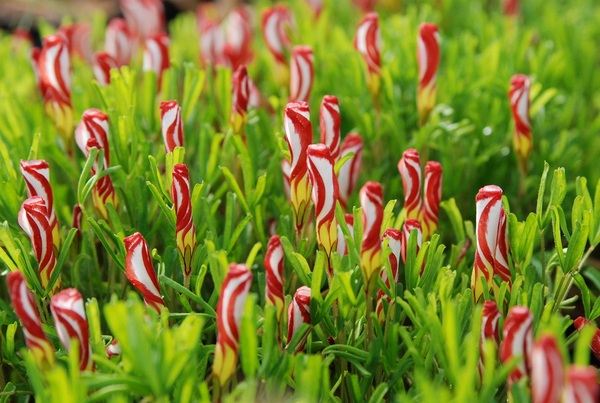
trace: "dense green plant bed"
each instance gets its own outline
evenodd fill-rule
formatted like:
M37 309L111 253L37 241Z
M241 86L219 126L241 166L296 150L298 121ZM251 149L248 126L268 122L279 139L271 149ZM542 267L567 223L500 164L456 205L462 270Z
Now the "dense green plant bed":
M0 259L3 277L0 288L0 401L267 401L506 401L597 401L600 333L592 324L600 315L600 275L596 247L600 241L600 23L600 7L592 0L566 4L557 0L526 0L515 10L504 10L499 1L323 1L296 1L276 6L264 0L225 15L208 5L164 24L160 1L122 0L125 21L98 15L88 21L65 21L59 28L37 22L44 42L39 50L22 31L0 35Z

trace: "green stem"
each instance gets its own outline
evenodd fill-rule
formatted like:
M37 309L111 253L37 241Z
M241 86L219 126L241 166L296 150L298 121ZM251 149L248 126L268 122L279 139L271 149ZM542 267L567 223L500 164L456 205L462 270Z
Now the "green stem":
M568 272L564 275L559 286L556 301L553 311L557 312L561 304L570 290L573 284L575 275L579 273L587 260L596 247L592 245L590 245L576 267ZM567 281L566 285L563 290L563 284Z

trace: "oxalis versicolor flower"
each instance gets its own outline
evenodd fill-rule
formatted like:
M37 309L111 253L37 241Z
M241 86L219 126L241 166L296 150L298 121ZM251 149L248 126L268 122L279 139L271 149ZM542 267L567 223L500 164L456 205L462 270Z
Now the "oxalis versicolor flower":
M435 105L436 99L436 80L440 57L440 38L437 25L432 23L422 23L419 28L417 57L418 61L419 81L417 97L417 106L420 124L423 125L428 119L431 111Z
M106 50L101 52L96 52L93 57L93 68L94 76L100 85L103 86L110 84L110 70L114 68L119 68L116 61Z
M579 317L574 321L574 325L580 332L584 326L591 326L595 328L595 333L591 341L590 347L595 357L600 361L600 329L593 325L590 321L583 317Z
M134 52L136 45L134 39L134 35L130 30L125 20L121 18L113 18L107 25L105 37L105 46L106 52L114 58L118 67L129 64Z
M439 207L442 196L442 168L440 163L436 161L427 161L425 168L425 179L421 222L423 229L423 239L429 239L438 228L439 212Z
M419 220L415 219L407 219L404 223L402 233L401 254L403 262L406 264L409 238L414 229L417 238L416 241L416 247L415 254L419 254L418 253L422 244L423 237L422 234L422 229ZM422 276L424 268L424 264L419 271Z
M498 324L501 314L495 302L493 301L485 301L483 305L482 321L479 344L480 356L478 363L479 374L482 376L485 365L485 345L487 341L492 341L497 348L499 340L498 328Z
M360 189L360 202L362 210L363 237L361 244L361 266L366 287L370 284L374 276L378 275L382 266L381 249L381 241L380 237L383 218L383 191L381 185L376 182L368 182Z
M343 208L347 210L348 206L348 201L358 181L358 179L362 165L363 144L362 139L359 134L353 133L349 133L341 143L340 158L342 158L349 153L354 153L354 155L341 166L338 173L339 193L339 200Z
M296 229L299 235L306 224L310 209L310 202L311 192L308 174L307 150L312 141L312 126L310 121L308 104L305 102L290 103L285 107L284 126L287 142L291 157L290 178L290 200L295 213L296 225Z
M58 222L53 201L53 194L50 182L50 173L49 164L44 160L30 160L28 161L20 160L20 169L26 184L27 194L28 198L39 196L44 200L49 216L49 221L51 229L54 246L58 249L60 246L60 239Z
M249 63L252 58L252 52L251 47L253 34L252 17L251 13L247 7L240 6L231 11L222 23L223 41L223 58L227 66L231 67L232 71L237 70L241 65Z
M518 364L509 375L508 380L509 391L510 385L529 375L531 366L531 360L530 355L533 342L533 316L527 307L519 306L514 306L509 311L503 326L503 339L500 346L499 355L501 361L505 363L513 358L517 358L519 360Z
M108 116L97 109L88 109L83 113L82 118L75 131L75 140L78 146L87 158L89 155L89 149L96 148L104 152L103 160L95 162L92 168L92 174L110 167L110 157L108 137L109 129ZM92 193L94 205L97 210L104 219L108 219L108 212L105 205L110 202L116 209L118 205L116 194L110 176L106 175L98 180L94 188Z
M525 173L527 170L527 163L533 146L529 108L530 106L530 78L524 75L520 74L513 76L510 82L509 97L512 114L515 124L515 129L513 137L513 146L516 153L520 169Z
M310 304L311 292L310 288L306 286L301 286L296 292L288 309L288 330L287 339L288 345L302 324L311 324L310 309ZM306 343L306 339L308 335L307 331L297 344L294 351L296 353L303 351Z
M73 110L71 100L71 65L67 42L65 38L58 34L54 34L43 39L43 47L39 55L38 62L38 68L40 80L40 87L44 101L44 106L46 114L53 120L59 132L62 135L68 150L70 148L73 123Z
M217 316L217 339L213 367L213 376L218 382L222 387L234 373L237 365L241 318L245 307L246 301L252 281L252 274L245 264L234 264L230 265L225 279L222 284L216 312Z
M304 101L308 103L313 83L314 75L314 58L312 48L309 46L296 46L292 49L291 60L290 83L290 102L299 102Z
M173 152L177 146L184 147L184 141L183 124L181 114L181 107L174 99L169 101L163 101L160 103L161 119L161 127L165 149L165 153Z
M26 281L21 272L16 271L8 274L7 281L9 293L15 312L21 323L25 337L26 346L33 356L38 366L43 367L54 364L55 359L54 350L43 331L40 316L32 293L27 287Z
M600 392L600 388L597 379L597 370L595 367L591 366L584 367L571 365L567 370L566 378L566 382L562 397L564 403L594 403L598 401L598 396Z
M160 91L162 80L163 72L170 67L169 52L168 48L170 41L169 36L165 33L158 33L146 38L142 69L144 72L151 71L155 73L157 78L158 88Z
M313 144L308 146L307 155L309 178L312 188L312 200L315 207L317 240L318 244L323 249L329 258L332 252L336 249L338 240L337 231L337 221L335 217L335 208L339 193L338 181L334 171L334 161L326 145L322 144ZM332 268L328 267L329 274L332 275Z
M382 237L382 244L388 243L387 244L390 249L390 253L388 259L392 276L392 279L389 278L387 270L383 268L380 273L380 277L388 288L395 288L396 283L398 282L399 270L399 263L401 254L402 242L402 232L393 228L387 228ZM384 298L389 303L391 302L391 298L386 295L384 291L380 289L378 292L376 310L377 317L380 322L384 321L383 302Z
M247 118L247 112L249 100L249 78L246 66L244 65L240 65L232 76L232 104L230 116L230 123L233 129L234 133L241 133L242 129L246 122Z
M421 172L420 157L418 151L415 149L409 149L404 152L398 164L398 169L400 173L404 190L404 207L406 210L406 215L407 219L419 219L421 214Z
M368 68L368 77L367 84L372 95L375 96L379 93L380 84L381 66L380 52L381 44L381 36L379 26L379 22L377 13L372 12L365 15L359 24L356 35L354 39L354 46L361 54L365 60Z
M87 320L82 296L79 291L73 288L69 288L61 291L52 297L50 307L59 339L68 352L70 348L72 339L77 340L79 352L80 371L93 369L93 365L91 357L92 353L89 338L89 328Z
M506 231L506 215L502 202L502 189L494 185L489 185L480 189L476 197L476 240L477 246L471 285L476 301L480 298L483 292L482 282L484 279L491 288L495 286L493 279L494 274L499 275L503 281L511 283L511 274L508 265L508 243Z
M267 303L276 307L278 323L283 319L283 313L285 308L283 271L284 267L284 252L279 235L273 235L269 240L264 260L266 276L266 282L265 299Z
M176 236L177 246L183 261L184 286L189 286L192 270L192 258L196 245L196 229L193 221L189 175L188 167L184 164L175 164L173 168L173 176L171 188L171 196L173 201L176 217Z
M325 95L323 98L320 109L320 133L321 143L325 144L329 149L331 156L336 163L338 161L340 153L340 133L341 119L338 98L331 95Z
M285 65L287 64L286 53L291 43L288 32L292 25L292 15L289 9L284 4L279 4L264 11L262 18L262 33L267 47L278 63Z
M152 265L151 259L146 241L140 233L137 232L123 239L126 250L125 267L126 276L130 283L140 291L147 306L151 307L160 313L161 309L165 305L161 295L156 273Z
M139 41L143 41L155 34L163 32L165 27L165 19L162 1L158 0L120 0L119 3L128 25L133 34L137 37Z
M564 377L563 360L553 335L542 335L534 344L531 353L531 381L532 403L559 403L563 389Z
M39 196L34 196L24 201L18 214L18 222L20 226L30 239L36 259L38 262L38 271L42 287L46 289L49 284L57 262L53 246L53 239L49 213L44 200ZM60 287L60 276L54 285L52 292Z

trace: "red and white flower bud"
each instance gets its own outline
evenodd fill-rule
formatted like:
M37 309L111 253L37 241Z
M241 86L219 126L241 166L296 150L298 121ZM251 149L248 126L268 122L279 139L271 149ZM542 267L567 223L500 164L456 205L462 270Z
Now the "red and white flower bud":
M89 338L89 328L87 320L82 296L79 291L73 288L69 288L61 291L52 297L50 307L59 339L67 351L71 348L71 339L76 339L78 343L80 368L81 371L93 369L93 363L91 357L92 353Z
M289 36L288 31L293 25L292 15L287 6L280 4L265 10L262 17L262 32L266 45L279 64L287 64L286 54L291 43Z
M367 13L373 11L377 2L377 0L353 0L353 4L360 9L363 13Z
M246 301L252 281L252 274L245 264L234 264L230 265L224 281L221 286L221 290L216 312L217 316L217 338L213 368L213 375L222 387L230 377L234 374L237 363L241 320L245 307Z
M20 226L30 239L36 259L39 265L38 270L42 286L44 289L48 286L57 262L53 246L53 241L52 230L50 222L50 216L43 198L39 196L33 196L24 201L18 214L18 222ZM53 291L60 287L60 276L59 279L55 284Z
M58 249L60 246L60 239L58 222L53 202L53 194L50 182L50 177L49 164L44 160L28 160L30 161L20 160L20 169L26 184L27 194L28 198L36 196L40 196L44 201L48 212L54 246Z
M338 178L340 193L340 202L343 208L347 210L349 208L348 201L358 181L358 179L362 165L363 144L362 139L358 133L349 133L341 143L340 158L342 158L348 153L352 152L355 154L340 167L338 174Z
M57 31L57 33L63 36L67 43L71 57L76 56L89 63L92 59L92 49L90 39L91 30L89 24L85 23L75 23L70 25L61 25Z
M308 102L313 83L314 71L314 58L312 48L308 46L296 46L292 49L291 60L290 89L290 102Z
M404 152L398 164L398 169L401 176L404 192L404 207L406 211L406 215L407 219L419 219L421 215L422 204L421 199L421 172L420 157L418 151L415 149L409 149Z
M422 229L420 223L417 219L408 219L404 222L402 234L401 253L402 259L404 263L406 263L409 238L414 229L416 231L416 248L415 252L417 255L422 245L423 236L422 235ZM424 268L425 264L424 263L420 270L420 275L422 275Z
M532 403L559 403L563 389L564 377L563 360L553 335L543 335L534 343L531 354L531 379Z
M105 41L105 46L106 52L114 58L118 67L129 64L136 48L135 36L129 28L125 20L121 18L113 18L109 23L106 30Z
M234 72L241 66L250 62L252 58L252 54L251 47L253 34L252 21L252 16L248 8L242 7L235 7L228 15L222 24L225 41L223 48L223 57L228 65Z
M267 303L276 307L278 322L281 323L285 306L284 293L284 251L280 239L278 235L273 235L269 240L264 260L266 276L266 283L265 298Z
M15 312L21 323L24 333L26 346L33 356L38 366L53 365L55 360L54 349L48 340L43 330L39 313L33 295L27 286L26 280L22 273L18 271L8 273L7 280L9 293Z
M425 168L424 197L423 198L422 217L421 217L423 228L423 235L425 239L429 239L438 228L439 212L439 206L442 196L442 168L440 163L436 161L427 161Z
M158 88L161 89L162 78L163 72L170 67L169 52L169 45L170 41L169 36L165 33L158 33L149 37L145 42L145 48L143 58L143 62L142 71L152 71L156 74L158 82Z
M482 375L485 364L485 343L489 340L493 342L497 348L499 340L498 325L499 320L502 315L498 309L497 304L493 301L485 301L483 305L482 323L481 328L479 344L480 356L478 363L479 374Z
M112 341L105 349L107 356L109 359L115 356L121 355L122 351L122 349L119 343L116 339L113 339Z
M381 37L379 25L379 21L377 13L371 12L364 16L359 25L354 41L354 46L362 55L368 67L368 87L372 94L376 95L379 91L379 78L381 74L381 60L380 56L381 48Z
M395 286L399 278L399 263L401 255L402 243L402 232L393 228L387 228L382 237L382 245L387 241L388 247L392 250L388 258L393 280L393 283L388 276L387 270L383 268L380 273L380 277L388 288L396 287ZM384 319L383 312L383 300L384 298L388 301L388 305L391 301L391 298L386 295L384 291L380 289L377 296L376 314L381 323Z
M567 370L565 389L563 389L562 402L567 403L594 403L598 402L598 397L600 393L600 388L597 379L597 370L594 366L582 367L571 365Z
M342 230L338 223L338 238L337 251L341 256L348 255L348 247ZM348 228L351 237L355 236L354 235L354 218L352 214L346 213L344 216L346 224Z
M301 286L296 292L288 309L288 327L287 342L289 344L293 337L299 329L302 324L311 324L310 309L311 289L306 286ZM297 353L303 351L306 343L306 339L308 335L307 331L296 346L294 352Z
M503 338L499 352L500 360L504 363L516 357L519 361L517 366L509 375L508 379L509 389L511 384L529 375L531 366L531 359L530 355L533 342L533 316L527 307L519 306L513 306L510 310L504 323L503 332Z
M152 264L146 241L140 233L137 232L123 239L126 250L125 267L126 276L130 283L142 293L145 304L160 313L165 304L161 295L156 273Z
M440 57L440 38L437 25L432 23L422 23L419 28L417 57L418 61L419 79L417 98L417 106L420 123L423 124L427 121L430 113L435 105L436 99L436 81Z
M383 190L380 184L376 182L368 182L360 189L360 202L362 209L363 236L361 246L361 266L363 273L365 284L369 284L374 275L378 275L382 265L381 248L381 230L383 218Z
M262 96L260 91L250 76L248 76L248 81L249 95L248 106L254 108L258 108L261 106L262 102Z
M164 32L165 28L165 21L164 8L161 0L120 0L119 3L128 25L131 31L138 39L141 42L156 34Z
M341 120L339 104L337 97L330 95L325 95L323 98L320 109L320 127L321 143L325 144L329 149L332 157L335 162L339 161L340 149L340 138Z
M175 147L179 146L184 147L184 141L183 124L181 114L181 106L174 100L169 101L163 101L160 103L161 119L161 125L163 138L165 149L165 153L169 153L174 151Z
M42 97L44 96L45 89L41 80L40 73L40 65L39 60L41 53L41 49L37 47L33 47L30 51L30 61L34 74L35 81L38 88Z
M189 175L188 169L186 165L182 164L175 164L173 168L171 191L171 196L173 201L176 217L176 236L177 246L183 261L184 284L189 286L192 270L192 258L196 245L196 229L193 221Z
M94 75L99 84L103 86L110 84L110 70L114 68L118 68L117 61L107 52L103 51L101 52L96 52L93 57L93 69Z
M595 357L600 361L600 329L593 325L590 321L583 317L579 317L574 321L574 325L580 332L584 326L593 326L596 330L591 342L590 347Z
M515 131L513 137L513 146L518 158L521 169L526 170L528 160L533 146L530 117L530 78L522 74L516 74L511 79L509 93L510 106L515 126Z
M79 204L75 204L73 209L72 228L76 228L77 230L77 236L81 236L82 234L82 210L80 205Z
M235 133L240 133L247 120L247 112L250 94L249 79L246 66L244 65L240 65L232 76L232 105L230 117L230 123Z

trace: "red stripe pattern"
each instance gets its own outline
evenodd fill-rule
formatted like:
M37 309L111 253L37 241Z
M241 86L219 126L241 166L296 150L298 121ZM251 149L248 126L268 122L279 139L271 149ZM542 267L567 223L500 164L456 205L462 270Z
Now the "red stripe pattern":
M250 62L252 58L252 52L251 48L253 33L252 20L252 16L248 8L244 7L235 7L228 15L222 23L224 36L223 57L226 65L235 71L241 66Z
M590 321L583 317L578 317L574 322L575 327L580 330L585 326L593 326L596 330L595 334L591 342L590 347L595 357L600 361L600 329L593 325Z
M331 95L325 95L323 98L320 109L320 127L321 143L325 144L329 149L332 157L335 162L338 162L340 151L340 137L341 119L338 98Z
M471 286L476 300L480 298L483 291L481 276L490 286L494 286L493 274L499 275L503 281L511 282L511 274L508 265L508 247L506 231L506 214L502 205L502 189L494 185L489 185L480 189L476 197L476 238L477 245Z
M290 103L285 107L284 126L286 138L291 157L290 178L290 189L291 203L295 212L296 218L296 228L298 233L301 232L307 220L310 206L310 185L308 177L307 150L312 141L312 126L310 120L308 103L304 102L298 103Z
M252 280L252 274L245 264L234 264L230 265L225 279L221 287L220 296L216 311L217 317L217 338L213 368L213 375L218 381L223 386L235 371L238 356L239 332L241 321Z
M44 200L49 216L49 220L54 246L58 249L60 245L59 226L53 202L53 194L50 182L50 175L49 164L44 160L28 160L30 161L20 160L20 170L25 181L28 198L39 196Z
M509 375L508 379L509 389L511 384L527 376L530 372L530 357L533 340L533 332L532 328L533 322L533 316L527 307L519 306L513 306L510 310L504 323L503 332L503 338L499 352L500 360L505 363L514 357L518 358L519 362L517 366Z
M580 367L572 365L567 370L566 379L566 383L563 394L563 403L594 403L598 402L598 397L600 393L599 385L597 381L597 370L594 366Z
M348 153L353 152L354 156L352 157L343 164L338 173L338 178L340 193L340 202L343 208L347 210L349 198L357 184L362 164L363 144L362 139L359 134L353 133L349 133L344 139L341 145L340 155L342 159Z
M515 123L515 131L513 137L513 146L517 155L520 166L524 169L531 153L533 144L532 138L530 116L530 78L521 74L517 74L512 77L510 83L510 88L508 93L512 115Z
M485 364L484 360L485 352L484 348L486 341L491 340L497 348L499 340L498 324L501 314L495 302L493 301L485 301L483 305L483 312L482 321L479 344L480 356L478 363L478 365L480 376L482 375Z
M286 55L291 42L288 33L288 31L293 24L292 14L286 5L280 4L265 10L262 16L262 32L266 45L279 64L287 64Z
M291 60L290 87L290 102L308 102L313 83L314 71L314 58L312 49L308 46L296 46L292 49Z
M161 124L163 139L165 147L165 153L169 153L174 151L175 147L179 146L184 147L184 141L183 124L181 116L181 106L174 100L169 101L162 101L160 105L161 117Z
M418 151L415 149L409 149L404 152L398 164L398 169L401 176L404 192L404 207L406 210L406 217L409 219L420 219L422 205L421 202L421 172L420 157Z
M50 307L59 339L67 351L71 348L71 339L76 339L79 347L79 354L80 370L83 371L93 369L93 364L91 358L91 348L89 340L89 329L84 306L83 299L79 291L73 288L69 288L57 293L51 300Z
M417 99L417 107L421 124L423 124L427 121L428 117L436 102L436 81L440 57L440 38L437 25L430 23L422 23L419 28L417 57L419 74L419 81Z
M310 306L311 292L310 288L306 286L301 286L296 292L288 309L288 327L287 342L290 342L303 323L311 325ZM296 346L294 352L297 353L303 351L305 347L308 334L307 331L304 336Z
M436 161L427 161L425 168L425 174L424 191L422 215L423 235L425 239L429 239L438 228L439 205L442 197L442 168L440 163Z
M404 224L402 232L401 253L402 259L404 263L406 263L409 238L413 230L416 230L417 241L416 242L416 249L415 253L418 254L421 246L423 238L422 233L422 229L420 223L417 219L407 219ZM424 268L424 264L419 271L422 276Z
M359 23L356 35L354 39L354 46L362 55L368 67L369 74L379 76L381 73L381 61L380 57L381 39L378 17L377 13L371 12L364 16L360 23Z
M246 66L244 65L240 65L232 76L232 105L230 117L230 123L235 133L240 133L247 119L247 112L250 94L249 79Z
M106 52L112 56L116 62L117 66L129 65L136 46L135 37L129 28L125 20L121 18L113 18L109 23L106 29L105 40L105 46Z
M77 230L77 236L81 236L82 234L82 210L80 205L79 204L75 204L73 208L72 221L72 228L76 228Z
M368 284L374 275L378 275L382 266L381 251L381 229L383 218L383 190L380 184L376 182L368 182L360 189L360 202L362 209L363 236L361 246L361 266L366 285Z
M174 165L173 170L171 190L171 196L173 201L176 217L176 236L177 246L183 261L184 284L189 286L192 270L192 258L196 245L196 229L193 221L189 175L188 167L183 163Z
M158 88L161 89L162 78L163 72L170 67L169 52L169 46L170 40L168 35L164 33L157 33L146 39L143 61L142 71L153 71L156 75L158 82Z
M57 33L63 36L67 43L70 55L72 57L76 56L89 63L92 57L92 50L90 40L90 33L91 29L88 23L76 23L68 25L62 25L58 28Z
M284 281L283 277L284 273L284 251L280 239L278 235L273 235L269 240L267 247L267 251L265 255L264 262L266 277L266 283L265 298L267 303L276 307L277 311L278 322L280 323L283 318L283 313L285 305L284 296Z
M42 286L44 289L48 286L56 264L56 257L54 251L49 212L43 199L37 195L24 201L18 214L18 222L22 229L28 236L30 240L39 266L38 270ZM60 277L53 288L56 289L60 287Z
M118 68L116 60L106 51L94 53L93 60L93 69L94 75L99 84L103 86L110 84L110 70L114 68Z
M54 350L43 331L40 316L33 295L27 286L26 280L21 272L16 271L8 274L7 279L8 288L10 296L15 312L21 323L24 333L26 346L33 355L39 365L45 363L52 365L54 364Z
M532 403L559 403L560 401L564 380L563 360L554 337L550 335L542 335L533 346L531 354L531 379Z
M151 307L160 313L161 309L165 304L161 295L156 273L152 265L151 259L146 241L140 233L137 232L123 239L126 250L125 269L126 276L131 284L140 291L147 306Z
M120 0L119 3L128 25L133 33L139 41L143 41L155 34L163 32L165 28L165 19L163 6L161 0Z

